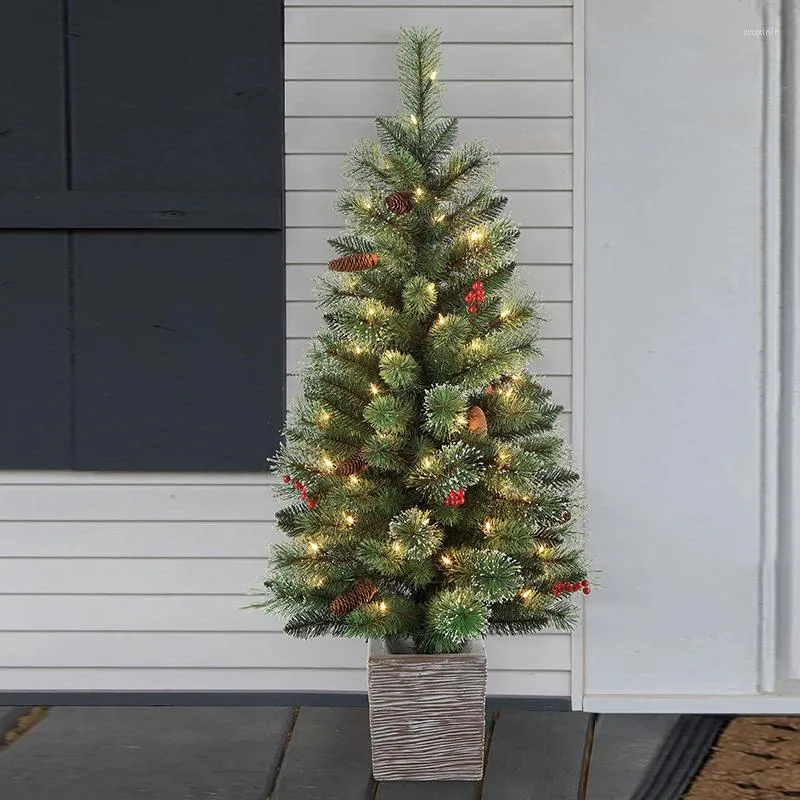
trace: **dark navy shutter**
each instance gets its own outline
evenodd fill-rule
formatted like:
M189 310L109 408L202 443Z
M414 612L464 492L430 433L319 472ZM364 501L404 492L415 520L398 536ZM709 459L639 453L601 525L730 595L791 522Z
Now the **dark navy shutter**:
M0 357L5 385L19 387L14 398L0 391L0 468L149 470L260 470L277 441L284 405L284 268L282 222L282 3L236 0L188 3L183 0L70 0L27 0L1 11L0 85L9 104L0 109L0 328L4 343Z

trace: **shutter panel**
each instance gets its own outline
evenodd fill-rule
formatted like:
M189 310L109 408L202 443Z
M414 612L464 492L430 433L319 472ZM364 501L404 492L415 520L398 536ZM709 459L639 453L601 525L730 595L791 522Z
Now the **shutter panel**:
M3 211L14 206L22 191L63 192L66 187L63 100L63 45L60 3L53 0L26 0L20 3L6 3L0 14L0 224L0 469L68 468L70 464L70 362L69 279L67 234L57 231L21 231Z
M62 457L42 451L30 467L139 470L258 470L276 446L284 408L284 269L282 220L282 3L253 0L188 4L182 0L139 0L135 3L110 3L106 0L38 0L8 14L22 16L36 47L28 49L4 26L10 52L27 63L2 70L13 81L40 62L51 72L15 96L43 97L32 113L31 154L37 171L18 170L14 193L0 196L0 218L18 242L37 242L28 259L46 278L30 273L10 336L40 348L17 356L9 371L28 380L18 405L42 426L43 411L29 406L35 388L61 438ZM27 312L35 307L37 323L47 317L38 339L24 338ZM59 401L67 415L55 413ZM19 452L11 460L21 467Z

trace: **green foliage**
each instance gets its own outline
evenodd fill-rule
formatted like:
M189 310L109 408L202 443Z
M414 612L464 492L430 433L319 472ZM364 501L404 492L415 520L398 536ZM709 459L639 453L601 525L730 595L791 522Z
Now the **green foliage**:
M582 582L588 570L572 520L579 510L579 476L569 467L567 450L555 429L561 410L545 387L526 371L538 353L535 299L514 284L517 226L505 213L507 202L490 184L492 157L481 141L457 144L458 122L441 114L439 32L412 28L402 30L398 47L399 86L404 108L397 116L377 118L378 142L358 141L346 168L354 187L340 196L338 206L349 228L329 241L335 255L377 253L378 266L358 273L330 272L317 282L325 325L307 354L301 377L303 393L288 413L284 443L273 460L276 473L287 478L275 490L282 503L275 523L287 538L272 549L262 608L282 616L288 634L300 637L326 635L408 639L420 653L458 652L467 640L485 635L530 633L548 627L567 630L577 619L572 596L554 591L554 584ZM343 616L334 615L330 604L358 582L378 590ZM409 200L410 209L390 210L385 198L396 190ZM466 297L476 281L482 281L485 297L470 310ZM474 405L486 414L488 431L470 425Z

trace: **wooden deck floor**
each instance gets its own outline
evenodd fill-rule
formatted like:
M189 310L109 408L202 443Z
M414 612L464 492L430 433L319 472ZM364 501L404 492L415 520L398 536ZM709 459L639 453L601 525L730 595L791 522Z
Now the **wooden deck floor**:
M58 708L15 742L0 750L0 799L7 800L267 800L585 800L625 800L630 797L677 718L665 715L606 715L599 717L577 713L504 709L489 713L487 732L487 766L483 783L374 783L371 774L367 710L363 708Z

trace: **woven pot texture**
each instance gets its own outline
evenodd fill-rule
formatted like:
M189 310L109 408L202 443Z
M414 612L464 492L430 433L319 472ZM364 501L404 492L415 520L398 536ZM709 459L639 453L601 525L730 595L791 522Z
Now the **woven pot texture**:
M481 780L483 773L485 730L485 705L487 670L485 648L482 641L471 641L459 654L425 655L391 652L385 640L371 640L369 644L368 671L368 691L373 773L377 781Z

